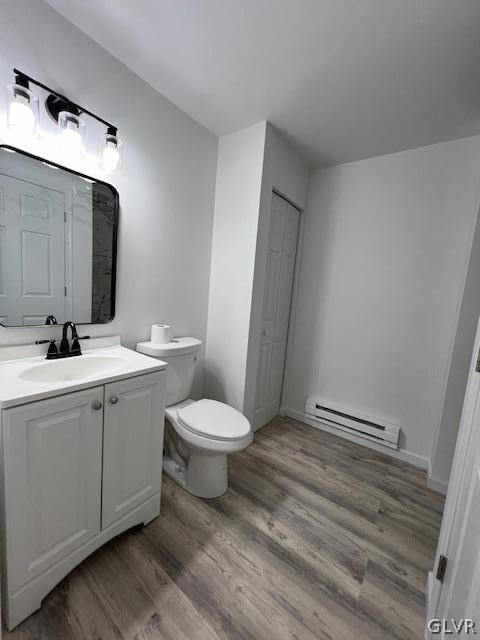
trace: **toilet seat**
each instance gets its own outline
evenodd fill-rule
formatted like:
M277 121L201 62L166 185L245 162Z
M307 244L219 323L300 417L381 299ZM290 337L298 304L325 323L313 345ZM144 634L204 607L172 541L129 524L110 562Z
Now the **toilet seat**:
M226 404L212 400L207 399L203 399L187 405L177 410L177 419L181 426L196 435L214 440L229 441L236 441L241 440L250 434L251 429L249 421L240 412Z

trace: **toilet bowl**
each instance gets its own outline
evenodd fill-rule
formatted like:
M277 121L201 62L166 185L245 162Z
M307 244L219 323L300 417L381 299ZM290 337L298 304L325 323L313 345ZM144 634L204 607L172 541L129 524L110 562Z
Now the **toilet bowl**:
M167 361L166 418L165 442L163 460L163 468L166 474L193 495L204 498L213 498L222 495L228 489L228 478L227 455L244 449L253 441L253 434L249 421L237 410L224 403L206 399L196 401L189 398L200 341L194 338L178 338L164 344L142 342L137 345L137 351Z

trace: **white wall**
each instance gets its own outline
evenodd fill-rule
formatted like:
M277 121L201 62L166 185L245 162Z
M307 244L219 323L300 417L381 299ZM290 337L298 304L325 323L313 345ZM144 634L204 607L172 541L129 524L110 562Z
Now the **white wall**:
M432 449L429 473L429 481L432 487L445 490L448 484L459 427L477 327L480 315L480 220L477 215L477 221L459 318L444 402L441 422Z
M55 88L117 125L125 144L123 172L115 179L121 203L116 317L113 323L82 329L92 335L121 334L124 344L132 346L149 335L149 325L156 321L168 321L179 335L191 334L205 340L206 330L217 139L142 81L118 61L40 0L3 0L1 8L0 35L0 85L13 81L12 67L16 67ZM52 335L52 329L0 329L0 344L24 343ZM203 368L200 360L195 386L197 396L203 391ZM0 117L5 116L4 92L0 91ZM93 152L98 141L92 137L88 141ZM96 127L88 120L92 133Z
M284 403L294 412L303 412L306 396L316 395L350 408L400 425L403 433L401 447L411 460L426 467L441 415L480 196L480 137L473 137L312 172L307 211L292 357Z
M248 418L252 419L256 379L267 244L272 192L274 188L303 208L306 204L308 170L304 162L269 123L262 122L220 138L219 143L212 254L206 360L206 392L209 397L226 402L244 412Z
M210 289L206 357L206 393L208 397L226 402L239 410L243 410L246 368L257 232L265 148L266 122L261 122L253 126L219 138L211 264Z
M268 124L266 133L265 154L260 207L257 232L257 240L255 260L254 282L251 301L250 322L244 396L244 413L251 420L253 419L257 376L263 306L269 232L273 190L284 196L302 210L306 207L309 171L305 162L272 125Z
M302 210L306 207L308 192L309 169L305 161L291 145L283 138L281 133L272 125L268 122L267 131L264 176L262 187L270 199L268 204L271 205L271 197L273 189L288 199Z

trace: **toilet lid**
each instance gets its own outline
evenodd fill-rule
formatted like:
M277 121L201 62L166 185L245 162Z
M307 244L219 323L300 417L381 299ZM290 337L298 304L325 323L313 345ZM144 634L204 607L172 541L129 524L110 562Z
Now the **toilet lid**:
M250 431L250 423L240 412L229 406L223 403L212 400L204 399L192 403L177 411L177 417L182 426L199 435L215 439L226 440L234 440L242 438L248 435Z

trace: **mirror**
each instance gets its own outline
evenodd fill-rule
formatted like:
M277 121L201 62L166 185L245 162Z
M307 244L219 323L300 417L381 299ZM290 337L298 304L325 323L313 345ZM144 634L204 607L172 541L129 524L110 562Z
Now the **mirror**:
M72 320L78 324L105 323L113 320L115 309L115 283L118 216L118 193L111 185L88 177L6 145L0 145L0 324L7 326L35 326Z

